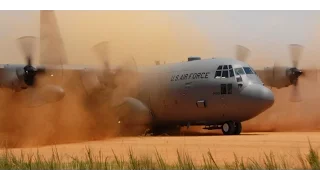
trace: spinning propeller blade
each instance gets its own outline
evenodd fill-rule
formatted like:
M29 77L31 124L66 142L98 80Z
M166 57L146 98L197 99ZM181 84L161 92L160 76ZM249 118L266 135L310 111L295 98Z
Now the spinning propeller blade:
M54 83L49 79L53 79L54 74L61 71L60 66L49 67L44 65L42 66L34 66L34 51L36 42L36 38L32 36L24 36L17 39L20 46L21 51L26 59L26 64L21 72L21 70L17 70L19 73L19 78L28 86L27 90L21 92L22 96L27 98L29 100L23 100L27 107L33 107L42 105L46 103L50 103L55 102L59 100L64 96L64 92L62 88L54 86ZM50 93L55 92L57 93Z
M247 59L250 53L250 50L246 47L240 45L236 45L236 58L241 61L244 61L244 63Z
M274 64L273 71L273 80L276 81L278 77L277 75L280 74L280 75L285 71L286 71L284 75L286 75L289 79L290 83L292 86L292 90L290 96L290 100L294 102L299 102L302 100L300 92L300 87L299 85L300 77L307 78L317 81L317 72L316 68L312 69L304 70L300 68L299 67L301 59L301 57L304 47L298 44L289 44L289 49L291 57L291 65L283 67L282 67L277 63Z

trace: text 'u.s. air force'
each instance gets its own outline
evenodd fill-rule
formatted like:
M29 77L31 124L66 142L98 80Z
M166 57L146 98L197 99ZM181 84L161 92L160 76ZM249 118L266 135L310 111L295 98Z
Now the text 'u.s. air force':
M171 81L187 80L192 79L207 79L209 74L211 73L209 72L203 72L199 73L193 73L187 74L189 73L174 75L171 77Z

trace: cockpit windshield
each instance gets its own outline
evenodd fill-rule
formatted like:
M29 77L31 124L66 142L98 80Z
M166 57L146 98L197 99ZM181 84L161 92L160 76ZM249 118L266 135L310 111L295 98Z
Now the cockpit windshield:
M236 76L237 75L241 75L245 74L244 70L241 68L236 68L234 69L235 71Z
M246 74L254 74L254 73L250 67L243 67L244 70Z
M242 68L238 67L240 68L235 68L235 71L236 75L252 74L256 74L254 70L253 69L249 67L244 67Z

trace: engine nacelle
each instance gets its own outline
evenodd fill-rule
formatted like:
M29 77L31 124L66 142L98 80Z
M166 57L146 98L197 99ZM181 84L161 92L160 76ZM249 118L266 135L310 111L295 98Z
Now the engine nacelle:
M261 77L263 81L266 86L271 86L279 89L285 87L287 87L293 83L290 82L289 73L289 68L287 67L267 67L265 68L264 69L264 75Z
M123 99L123 101L116 107L117 111L117 114L119 118L119 123L123 123L122 124L135 126L136 125L146 125L150 124L152 117L151 113L148 107L143 103L139 100L131 97L127 97Z
M53 103L61 100L65 96L65 92L63 88L59 86L55 85L46 85L36 90L35 94L37 98L38 99L45 103Z
M0 74L1 76L0 81L1 87L11 89L15 91L22 91L20 90L25 89L28 87L24 81L23 74L24 73L23 66L7 65L6 64Z
M85 90L89 95L93 93L95 89L99 88L101 85L100 81L99 80L97 74L96 76L96 72L85 69L81 72L80 76L82 83L83 86Z

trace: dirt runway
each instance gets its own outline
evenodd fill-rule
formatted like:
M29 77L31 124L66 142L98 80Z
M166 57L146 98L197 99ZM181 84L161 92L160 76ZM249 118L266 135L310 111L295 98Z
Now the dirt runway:
M86 152L86 148L90 148L94 154L98 155L99 151L101 151L104 157L114 158L112 150L118 155L122 155L126 160L128 153L130 147L134 153L138 157L142 155L150 155L155 156L156 149L168 163L177 162L177 149L181 152L186 152L191 156L195 163L202 163L202 155L204 155L210 150L215 159L218 163L231 162L234 160L234 152L239 158L242 157L247 161L249 157L258 160L264 157L264 153L268 153L273 152L276 158L281 156L286 157L289 161L296 162L298 161L297 156L298 153L307 154L309 147L309 139L314 149L318 150L320 147L320 132L301 132L297 133L289 132L264 133L260 132L258 133L244 133L239 136L224 136L219 133L215 134L198 134L198 136L186 136L138 137L116 138L100 141L91 141L79 143L67 144L62 144L55 146L46 146L38 148L22 148L12 149L14 153L20 154L21 150L26 153L36 153L37 151L46 157L50 158L52 154L52 150L56 149L61 156L66 160L70 159L71 156L76 156L83 159Z

